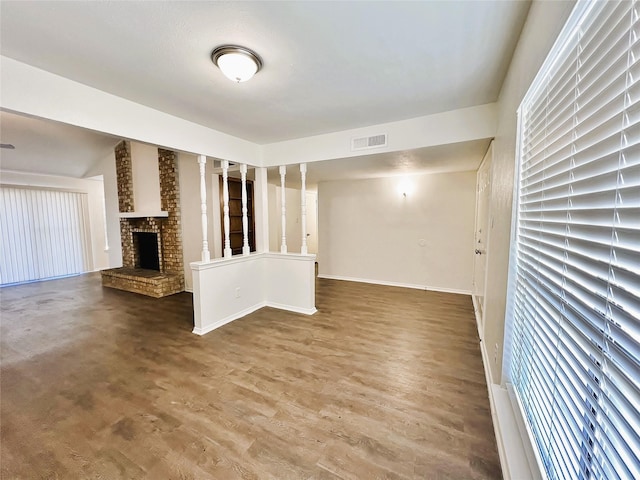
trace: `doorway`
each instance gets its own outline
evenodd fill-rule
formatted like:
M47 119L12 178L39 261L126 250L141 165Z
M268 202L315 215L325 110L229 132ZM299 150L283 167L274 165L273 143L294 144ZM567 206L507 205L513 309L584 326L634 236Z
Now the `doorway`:
M317 204L317 192L313 191L306 191L306 229L308 254L317 254L318 248L318 228L317 223L318 219L317 212L318 207Z
M477 172L476 191L476 210L474 244L474 265L473 292L472 297L478 328L479 335L482 340L482 334L484 319L485 281L486 277L487 243L489 224L489 203L491 191L491 170L493 151L493 141L492 141L483 159Z
M242 254L243 241L242 208L242 183L240 178L228 177L228 182L229 202L228 200L230 228L229 236L232 255ZM246 179L247 201L248 241L251 253L255 251L255 228L254 205L254 190L253 181ZM222 176L220 176L220 198L222 245L224 249L224 208Z
M1 186L0 191L0 251L0 286L79 274L92 270L92 254L90 241L88 193L66 191L50 188L44 189L19 186Z

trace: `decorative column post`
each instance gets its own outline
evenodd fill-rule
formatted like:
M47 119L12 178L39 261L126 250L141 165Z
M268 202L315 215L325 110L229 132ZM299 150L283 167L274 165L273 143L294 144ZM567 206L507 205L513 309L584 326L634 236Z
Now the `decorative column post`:
M102 189L102 207L104 235L104 250L105 252L109 251L108 232L107 216L106 205L106 198L104 193L104 189Z
M202 249L201 258L204 263L210 261L210 253L208 247L208 240L207 236L208 232L208 228L206 196L206 155L198 155L197 161L199 165L200 181L201 214L202 242Z
M241 174L242 196L242 215L243 237L243 244L242 251L243 255L250 255L250 248L248 240L248 219L247 196L246 182L247 172L247 164L241 164L240 167Z
M306 177L307 167L306 163L300 163L301 181L301 223L302 237L301 254L307 254L308 252L307 242L306 221Z
M223 207L224 245L223 254L224 258L232 258L232 251L230 245L230 230L229 207L228 173L229 163L226 159L222 161L223 177Z
M286 197L285 184L286 166L279 166L279 171L281 179L281 211L282 219L281 217L282 227L282 234L281 249L281 253L287 253L286 236Z

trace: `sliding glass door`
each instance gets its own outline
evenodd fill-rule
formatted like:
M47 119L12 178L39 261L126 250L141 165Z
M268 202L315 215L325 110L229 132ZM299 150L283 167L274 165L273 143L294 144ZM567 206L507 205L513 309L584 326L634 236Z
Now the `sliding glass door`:
M89 259L87 197L86 193L4 186L0 188L0 284L5 285L83 273L89 269Z

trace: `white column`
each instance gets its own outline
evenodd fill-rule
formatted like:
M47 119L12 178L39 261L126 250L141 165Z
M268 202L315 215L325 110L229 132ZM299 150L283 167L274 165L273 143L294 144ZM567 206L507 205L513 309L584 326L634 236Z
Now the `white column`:
M279 166L279 171L281 179L281 226L282 234L281 249L281 253L287 253L286 236L286 197L285 184L286 166Z
M201 212L202 243L202 249L201 258L204 263L210 261L210 253L208 247L207 229L208 221L207 216L206 193L206 155L198 155L197 161L199 165L200 181Z
M102 209L103 217L104 239L104 252L109 252L108 233L107 213L106 206L106 198L104 192L104 187L102 190Z
M232 251L230 245L230 230L229 207L228 171L229 162L225 160L222 161L223 177L223 209L224 241L223 254L224 258L232 258Z
M302 237L301 254L307 254L308 252L307 242L306 221L306 177L307 167L306 163L300 163L301 181L301 223Z
M242 251L243 255L250 255L250 248L248 240L248 219L247 196L246 182L247 172L247 164L241 164L240 167L241 174L242 196L242 215L243 237L243 244Z

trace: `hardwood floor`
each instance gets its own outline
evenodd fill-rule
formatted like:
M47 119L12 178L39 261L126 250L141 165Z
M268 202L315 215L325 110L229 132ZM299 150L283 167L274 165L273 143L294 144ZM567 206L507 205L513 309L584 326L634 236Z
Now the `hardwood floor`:
M317 315L307 316L266 308L201 337L192 334L192 295L185 293L158 299L101 287L97 274L0 289L1 311L1 478L200 479L501 479L501 475L470 297L330 280L317 280Z

